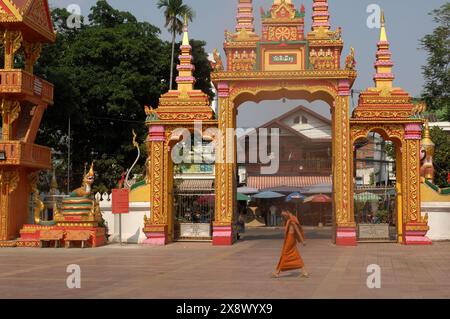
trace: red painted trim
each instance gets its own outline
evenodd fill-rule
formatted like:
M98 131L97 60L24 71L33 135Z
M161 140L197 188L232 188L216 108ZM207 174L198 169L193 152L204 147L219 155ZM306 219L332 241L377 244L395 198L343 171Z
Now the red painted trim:
M230 237L213 237L213 242L212 240L213 246L230 246L234 243L233 242L231 235Z

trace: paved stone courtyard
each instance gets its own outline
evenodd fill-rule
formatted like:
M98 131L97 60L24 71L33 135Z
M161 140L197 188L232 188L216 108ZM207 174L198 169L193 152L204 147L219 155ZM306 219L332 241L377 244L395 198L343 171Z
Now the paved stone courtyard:
M287 273L282 278L274 279L269 276L277 264L282 244L282 229L249 229L241 241L231 247L214 247L209 243L177 243L162 247L144 247L136 245L111 245L95 249L46 249L10 248L0 249L0 298L222 298L394 298L450 298L450 242L438 242L431 246L404 246L396 244L361 244L356 247L337 247L331 244L329 230L306 230L307 246L300 249L311 278L301 278L297 272ZM78 264L81 268L81 289L68 289L65 281L69 275L65 268L70 264ZM378 264L381 268L381 289L367 289L367 266L371 264Z

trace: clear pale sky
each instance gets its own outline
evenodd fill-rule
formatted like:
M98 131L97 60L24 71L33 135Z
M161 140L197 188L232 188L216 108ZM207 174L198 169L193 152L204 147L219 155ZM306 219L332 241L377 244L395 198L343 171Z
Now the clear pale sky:
M447 2L442 0L329 0L332 29L342 26L345 45L343 56L347 55L350 45L355 48L357 61L358 79L354 86L355 89L363 89L373 84L372 78L374 73L373 64L375 60L376 45L379 35L379 29L369 29L366 24L369 15L366 11L369 4L377 4L385 10L387 30L395 65L394 72L396 76L395 85L403 88L416 97L420 94L424 82L421 68L426 62L426 53L420 49L419 39L433 31L435 25L428 13ZM184 0L196 11L196 16L189 29L191 38L201 39L207 41L207 49L210 53L213 48L222 48L224 39L223 35L225 28L234 32L237 0ZM164 29L164 21L162 12L156 8L157 0L107 0L113 7L125 11L129 11L140 20L149 22L162 30L162 38L169 39L169 35ZM244 106L239 120L244 117L249 119L241 125L246 126L263 122L280 113L280 111L264 107L264 115L256 121L251 119L251 114L263 105L268 105L267 101L258 105ZM81 8L81 14L87 17L91 6L97 1L93 0L50 0L50 6L55 7L66 7L70 4L78 4ZM260 27L259 9L262 5L267 10L274 0L254 0L255 24L259 32ZM312 0L292 0L298 8L303 2L306 8L306 30L310 29L311 22ZM299 104L299 101L287 101L284 112ZM327 115L326 107L317 106L320 114Z

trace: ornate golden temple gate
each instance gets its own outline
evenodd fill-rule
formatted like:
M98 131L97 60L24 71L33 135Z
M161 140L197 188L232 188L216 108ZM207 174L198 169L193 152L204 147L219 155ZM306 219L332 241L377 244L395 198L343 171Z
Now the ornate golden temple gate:
M419 151L422 119L415 118L410 96L402 90L392 87L393 76L389 48L383 21L376 64L375 87L361 94L359 105L350 120L350 91L356 77L354 49L345 60L345 65L341 68L341 55L343 47L340 28L331 32L327 0L314 0L312 31L305 36L304 31L305 10L303 6L297 11L291 0L276 0L269 11L262 10L262 38L254 32L252 0L239 0L236 33L225 32L224 48L227 60L226 70L218 53L215 49L212 79L217 89L219 102L217 120L209 106L208 96L193 88L194 81L191 51L186 24L181 50L177 90L170 91L162 96L157 110L148 110L146 123L149 128L148 147L150 155L148 159L151 209L151 217L145 221L144 231L147 237L146 243L160 245L172 240L173 219L171 203L172 185L172 165L169 153L172 145L181 138L173 133L176 126L192 129L195 121L202 121L204 127L217 127L219 135L227 137L216 147L216 210L213 225L213 245L230 245L237 239L234 224L236 217L236 137L227 135L230 130L234 133L238 106L248 101L277 100L281 98L302 99L309 101L322 100L329 104L332 112L333 152L334 213L336 245L356 245L356 229L353 210L353 145L356 140L379 128L383 130L387 138L396 138L402 141L401 176L398 187L401 198L399 238L405 244L427 244L431 242L425 237L428 228L426 218L422 218L420 211L419 184Z
M355 71L341 70L330 76L329 72L308 71L290 72L243 72L239 74L228 74L224 72L214 74L214 80L217 84L219 95L219 128L224 136L227 129L236 129L236 115L238 107L247 101L258 102L265 100L277 100L283 98L306 100L310 102L317 100L325 101L329 104L332 112L333 142L333 172L334 196L336 219L340 231L355 230L353 216L350 212L352 199L348 185L351 178L351 152L349 119L350 97L350 87L356 76ZM234 217L236 193L236 151L236 141L227 139L225 143L233 143L233 145L224 145L224 156L216 166L216 221L213 229L220 229L219 235L225 230L230 231ZM217 244L231 242L231 237L222 238L213 234L213 242ZM233 158L232 163L227 163L227 159ZM338 242L342 242L342 238L338 238Z

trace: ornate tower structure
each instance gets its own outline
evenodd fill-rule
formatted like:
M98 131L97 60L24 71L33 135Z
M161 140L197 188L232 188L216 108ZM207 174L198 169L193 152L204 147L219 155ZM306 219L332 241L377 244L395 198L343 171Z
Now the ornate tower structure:
M236 19L236 33L231 33L225 30L225 37L224 48L227 58L227 70L232 71L249 71L253 70L256 64L256 58L257 42L259 41L259 37L255 32L254 24L253 5L252 0L239 0L238 5Z
M296 69L303 70L307 68L308 61L305 59L307 48L304 36L304 21L305 9L303 5L298 11L291 0L275 0L271 8L267 12L261 7L262 33L262 39L258 47L259 56L257 68L261 70L270 71L279 71Z
M144 244L157 245L163 245L173 240L174 223L172 213L173 164L170 152L173 145L181 139L182 132L176 132L176 129L181 127L193 130L195 121L201 121L202 128L206 129L210 126L217 126L217 121L214 120L214 114L209 105L209 97L201 91L194 89L195 79L193 75L194 67L191 54L192 48L189 42L187 19L185 18L184 32L179 59L180 63L177 67L179 73L176 79L177 89L171 90L160 97L158 109L146 108L147 117L146 124L149 129L147 144L149 157L148 162L148 181L150 188L151 217L145 220L144 232L147 238Z
M339 69L341 66L341 55L343 47L343 42L341 38L341 30L340 26L336 31L331 31L331 27L329 19L330 17L327 0L314 0L312 10L312 30L308 33L307 38L309 41L309 60L311 69L316 70Z
M41 79L33 74L33 67L40 54L42 43L54 42L55 34L53 29L47 0L0 0L0 29L4 54L4 64L0 70L0 102L2 133L0 144L0 240L6 246L8 241L18 237L20 228L27 222L28 216L30 195L36 187L37 177L37 172L42 169L49 169L51 165L51 149L34 144L43 113L48 105L53 103L53 85ZM24 62L23 70L20 66L20 61Z
M432 244L426 236L428 229L428 222L427 217L421 215L420 186L420 144L422 137L422 126L424 121L416 116L411 96L402 89L393 87L394 76L392 69L394 65L391 59L390 44L387 36L384 13L382 13L380 35L377 45L375 68L376 72L374 79L375 87L369 88L360 95L359 104L354 111L351 121L352 144L359 138L366 137L369 132L379 133L383 138L393 141L396 146L396 163L397 177L396 181L398 210L397 209L398 242L405 244Z
M392 90L393 82L395 77L392 71L394 65L391 59L392 54L390 50L390 44L387 37L384 12L382 12L381 17L381 21L380 38L377 44L378 49L376 55L377 59L375 65L376 73L374 77L375 87L384 91Z

